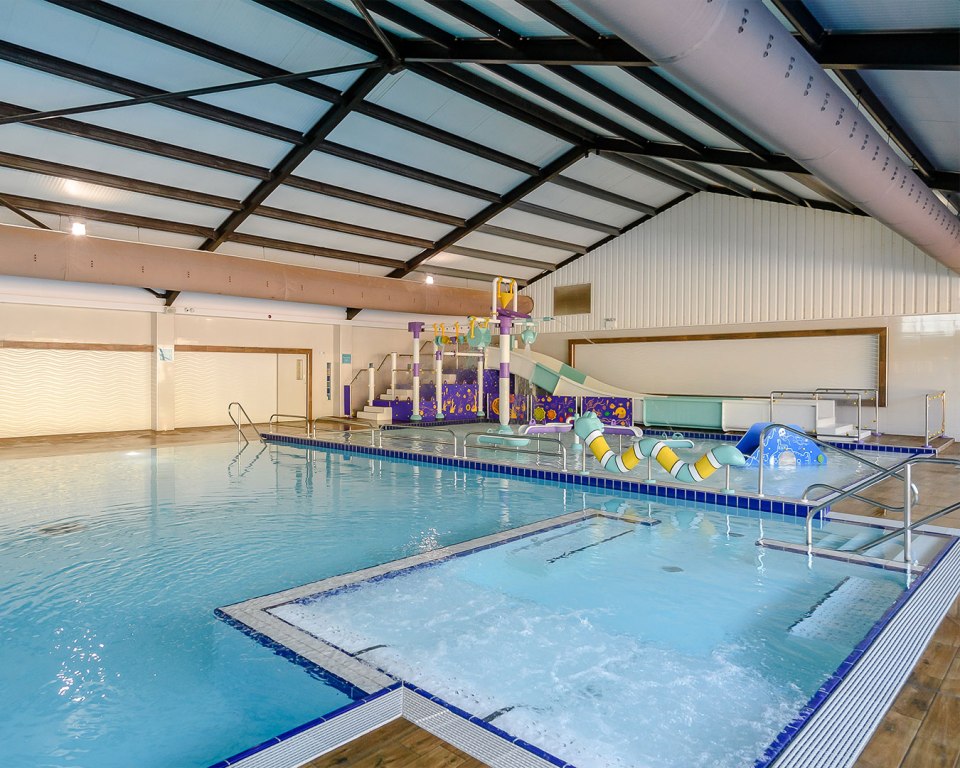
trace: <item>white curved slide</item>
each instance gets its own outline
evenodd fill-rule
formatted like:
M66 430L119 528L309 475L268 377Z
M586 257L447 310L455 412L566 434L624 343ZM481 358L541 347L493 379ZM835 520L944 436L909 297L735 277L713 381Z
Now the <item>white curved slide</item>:
M553 395L564 396L599 396L631 398L640 402L649 395L620 388L603 382L568 366L558 359L531 350L515 349L511 351L510 369L511 373L526 379ZM493 354L490 361L496 366L498 362L498 356Z

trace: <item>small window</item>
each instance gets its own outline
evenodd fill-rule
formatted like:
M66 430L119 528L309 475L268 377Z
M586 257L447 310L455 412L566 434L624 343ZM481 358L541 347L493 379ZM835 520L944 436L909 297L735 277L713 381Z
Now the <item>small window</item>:
M576 284L578 285L560 286L554 287L553 304L553 315L557 316L581 314L587 314L591 312L591 284Z

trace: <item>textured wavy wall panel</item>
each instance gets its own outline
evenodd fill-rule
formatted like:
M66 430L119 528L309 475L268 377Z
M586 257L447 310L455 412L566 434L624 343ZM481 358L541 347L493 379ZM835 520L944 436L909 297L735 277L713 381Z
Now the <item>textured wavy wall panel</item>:
M0 437L151 429L151 413L152 353L144 352L1 348L0 354Z
M910 315L960 312L960 277L873 219L702 192L524 290L534 298L537 314L552 315L554 286L593 282L593 311L588 315L561 317L550 324L547 332L575 332L604 330L604 318L616 318L617 330L687 326L713 327L733 324Z
M179 428L230 424L227 409L229 402L240 402L254 421L265 422L277 411L277 355L268 353L186 352L178 349L175 353L175 426Z

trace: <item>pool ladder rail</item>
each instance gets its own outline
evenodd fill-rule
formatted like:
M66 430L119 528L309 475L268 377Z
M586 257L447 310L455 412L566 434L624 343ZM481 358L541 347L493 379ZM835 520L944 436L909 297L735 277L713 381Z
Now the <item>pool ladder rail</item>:
M263 440L263 436L242 405L237 401L229 403L227 410L228 416L231 422L237 427L238 446L241 438L246 445L250 443L243 431L242 424L242 419L246 419L246 421L249 425L256 432L258 439ZM234 415L234 407L236 407L237 413L236 418Z

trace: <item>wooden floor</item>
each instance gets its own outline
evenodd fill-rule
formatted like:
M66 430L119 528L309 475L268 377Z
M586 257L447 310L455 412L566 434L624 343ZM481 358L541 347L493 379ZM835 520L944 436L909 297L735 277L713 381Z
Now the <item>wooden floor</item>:
M956 585L958 597L869 744L854 768L960 768L960 584ZM484 764L404 720L397 720L307 764L305 768L470 768ZM236 428L219 427L155 433L150 431L0 440L0 458L18 458L218 442L236 441ZM914 480L921 492L920 502L914 509L914 519L960 500L960 468L921 464L914 467ZM871 497L883 502L902 503L902 484L892 479L869 490ZM837 506L838 511L892 519L898 515L848 500ZM960 530L960 512L938 519L935 524ZM884 436L881 441L915 445L923 441ZM960 459L960 445L953 444L940 455Z
M485 764L437 738L404 719L398 719L336 750L305 764L302 768L482 768Z

